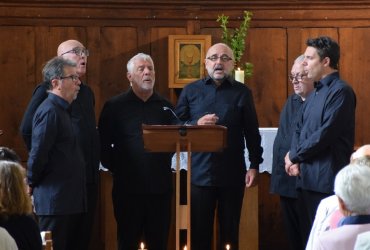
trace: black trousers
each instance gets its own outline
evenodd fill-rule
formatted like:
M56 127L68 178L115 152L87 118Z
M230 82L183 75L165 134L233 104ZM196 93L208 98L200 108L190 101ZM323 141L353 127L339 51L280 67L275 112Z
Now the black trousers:
M302 224L301 227L301 233L304 244L306 246L309 236L315 217L317 209L318 206L321 200L331 195L332 194L323 193L312 191L299 189L298 196L297 204L299 213L299 215L297 215L301 217Z
M121 193L113 194L113 198L114 212L117 224L118 250L136 250L140 248L140 242L145 242L145 249L156 250L163 250L167 249L168 241L169 228L171 217L171 207L172 191L165 194L129 194Z
M244 186L230 187L207 187L192 185L191 190L191 250L211 250L212 242L214 219L216 206L217 208L217 216L219 224L219 232L217 244L217 250L225 249L226 244L230 244L231 249L239 249L239 228L241 211L245 187Z
M82 249L82 243L80 239L80 234L83 230L82 226L83 214L74 214L70 215L38 215L39 222L39 226L41 231L52 231L53 250L78 250Z
M287 234L290 247L291 250L304 250L307 242L304 242L303 229L302 225L304 225L306 219L300 216L300 211L298 205L298 198L293 198L282 196L280 196L280 204L282 211L284 224Z
M96 210L98 198L98 187L99 187L97 183L92 183L94 184L88 184L86 185L87 189L87 213L83 213L82 223L83 229L80 233L80 241L82 242L81 246L81 250L88 250L89 248L89 244L91 239L92 233L94 226Z

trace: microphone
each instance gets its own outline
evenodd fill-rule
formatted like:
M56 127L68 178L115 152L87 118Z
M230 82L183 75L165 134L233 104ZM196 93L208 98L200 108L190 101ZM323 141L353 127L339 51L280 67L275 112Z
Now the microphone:
M188 120L184 122L180 119L172 109L166 106L165 107L164 105L163 110L168 111L170 111L174 117L175 117L179 124L181 124L187 126L192 125L187 123L189 123L189 120Z
M163 110L168 111L170 111L173 115L178 121L182 121L180 119L172 109L166 106L165 107L164 105Z

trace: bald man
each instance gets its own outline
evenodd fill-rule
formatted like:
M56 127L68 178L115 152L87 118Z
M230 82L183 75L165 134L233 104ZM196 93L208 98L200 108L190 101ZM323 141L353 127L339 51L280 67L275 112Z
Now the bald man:
M94 214L96 209L98 190L98 180L99 158L100 151L98 133L96 128L95 109L94 111L95 101L95 97L90 87L81 81L80 89L76 99L71 103L71 116L74 129L82 151L85 163L86 175L87 203L86 212L84 215L84 220L80 231L81 235L80 239L81 245L79 249L88 249L88 245L93 227ZM32 97L24 114L20 128L22 136L28 150L31 150L32 123L33 117L35 112L41 103L47 98L48 94L49 82L43 82L37 86L33 92ZM76 40L68 40L63 42L58 46L57 55L76 63L76 72L80 79L86 74L88 56L89 52L82 43Z
M187 85L181 92L176 109L177 115L186 123L196 125L222 125L227 127L227 148L221 153L192 153L191 204L191 229L192 250L207 250L211 248L215 210L217 205L220 232L217 244L217 249L223 249L226 244L230 244L232 249L238 249L240 216L245 188L253 186L256 182L259 165L263 160L262 155L261 139L258 128L259 127L251 90L245 85L235 80L232 75L235 62L233 52L226 44L218 43L209 48L204 62L208 73L208 77ZM244 154L247 145L251 164L247 171Z
M322 200L319 205L316 214L313 226L312 227L307 245L305 250L311 250L315 244L315 242L320 234L325 231L336 228L339 221L343 216L339 210L339 206L338 199L336 195L332 195ZM370 144L366 144L357 149L351 156L351 163L355 163L366 167L370 167Z

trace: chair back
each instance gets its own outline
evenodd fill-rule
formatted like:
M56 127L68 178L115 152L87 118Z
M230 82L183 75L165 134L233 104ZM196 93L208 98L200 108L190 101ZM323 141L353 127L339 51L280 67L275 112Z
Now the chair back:
M44 250L53 250L52 233L51 231L43 231L39 234L41 234L43 249Z

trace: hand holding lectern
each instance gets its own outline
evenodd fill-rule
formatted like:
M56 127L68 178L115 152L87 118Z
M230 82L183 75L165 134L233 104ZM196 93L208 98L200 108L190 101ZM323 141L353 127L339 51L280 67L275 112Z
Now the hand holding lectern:
M187 230L187 249L191 249L190 241L191 239L190 207L191 203L190 191L191 175L191 152L221 152L226 146L227 128L219 125L189 125L147 125L143 124L142 127L143 131L144 147L147 151L154 152L176 152L176 250L180 250L180 230L185 229ZM187 177L187 205L180 205L180 163L180 151L186 151L188 156Z

